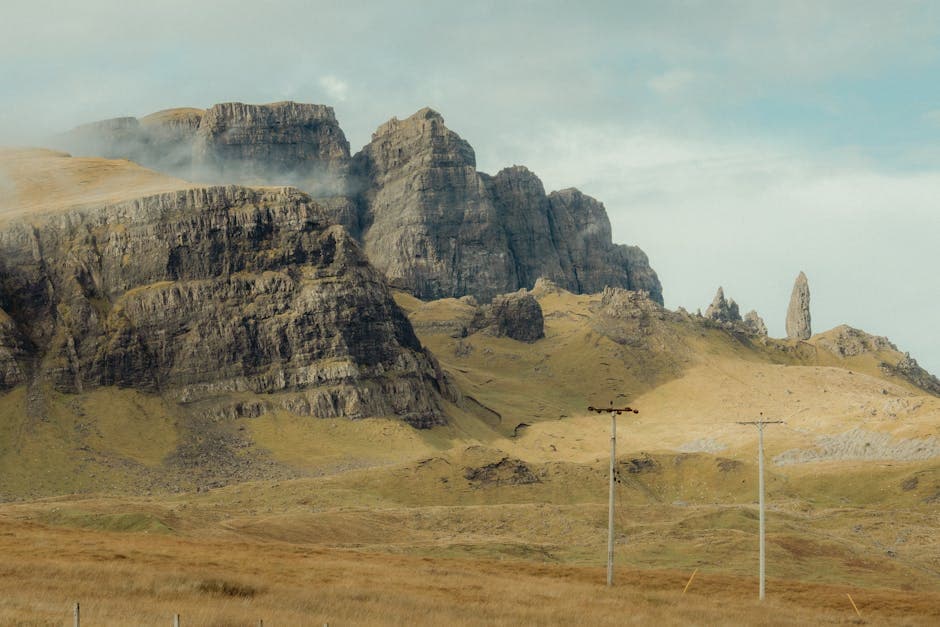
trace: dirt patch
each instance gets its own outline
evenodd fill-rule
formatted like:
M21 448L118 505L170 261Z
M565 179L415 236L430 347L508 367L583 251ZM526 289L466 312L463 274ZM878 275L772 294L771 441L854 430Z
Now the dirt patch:
M521 485L539 483L540 479L536 476L531 467L521 460L505 457L497 462L478 467L465 468L464 477L476 487L508 485Z
M791 554L794 558L801 559L816 557L841 557L845 554L837 547L823 544L802 538L790 536L781 536L773 538L768 538L769 541L779 546Z
M620 469L631 474L641 474L659 471L660 467L658 462L646 453L641 453L641 457L631 458L625 462L619 462Z
M743 467L743 463L739 461L723 458L717 458L716 463L717 467L720 472L733 472L738 470Z
M901 486L902 490L906 491L910 491L914 489L918 486L919 480L917 476L915 476L902 481Z

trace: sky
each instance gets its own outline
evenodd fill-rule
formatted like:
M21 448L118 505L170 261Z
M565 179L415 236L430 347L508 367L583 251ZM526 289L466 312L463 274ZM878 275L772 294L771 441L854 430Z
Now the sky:
M548 190L577 187L606 205L616 242L641 246L662 280L667 308L705 309L719 286L745 310L757 309L774 337L781 337L793 280L802 269L809 278L814 332L845 323L888 338L934 373L940 373L940 245L940 3L895 1L680 1L550 2L516 1L339 2L289 0L128 2L107 0L0 0L0 145L25 145L91 120L228 101L259 103L291 99L332 105L355 152L381 122L431 106L476 149L478 169L491 173L517 163L539 174Z

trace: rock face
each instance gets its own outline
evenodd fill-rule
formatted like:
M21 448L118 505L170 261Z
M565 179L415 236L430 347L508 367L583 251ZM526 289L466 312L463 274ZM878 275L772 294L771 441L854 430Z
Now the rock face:
M544 321L542 309L537 300L530 293L523 289L517 292L494 297L491 303L480 307L470 326L471 332L480 329L485 329L497 337L506 337L525 342L533 342L544 337Z
M744 316L743 323L753 334L766 337L768 335L768 331L764 321L755 310L751 310Z
M232 183L298 186L319 197L346 193L349 146L330 106L282 102L265 105L250 105L239 103L218 104L205 111L198 109L173 109L159 112L138 120L134 118L116 118L79 127L62 137L61 146L75 154L129 159L147 167L187 179L213 183Z
M903 357L894 365L884 362L879 364L882 371L890 375L897 376L906 380L916 386L936 396L940 397L940 379L930 373L921 367L915 359L911 357L909 353L904 353Z
M330 225L326 211L303 193L287 188L261 191L231 186L188 189L115 204L71 209L36 218L0 224L0 318L0 388L41 383L70 394L100 386L133 387L185 402L215 403L220 409L245 393L263 394L258 405L322 417L395 415L415 426L426 427L445 421L439 405L444 378L419 343L404 313L394 304L382 275L368 263L357 244L340 226Z
M206 111L197 129L193 149L195 176L210 176L214 182L240 182L298 186L315 196L328 196L346 192L346 169L349 158L349 145L337 122L332 108L322 105L283 102L267 105L250 105L239 103L218 104Z
M807 278L801 271L795 282L787 312L786 321L786 330L788 339L806 340L812 337L810 309L810 293Z
M477 172L473 147L446 127L440 114L426 107L405 120L394 118L379 127L368 144L350 160L349 146L329 106L285 102L266 105L218 104L207 110L173 109L142 118L119 118L81 127L63 137L63 147L75 153L127 158L182 178L201 182L294 185L326 201L333 219L360 241L371 261L397 286L425 299L471 295L484 300L522 288L530 289L541 276L574 293L594 293L611 286L648 292L653 300L663 303L661 284L642 249L612 243L610 223L603 204L573 188L547 194L539 178L522 166L512 166L492 176Z
M490 176L476 172L473 148L445 125L441 115L430 109L424 109L404 120L393 119L378 128L370 144L353 157L353 169L363 187L362 241L369 257L396 284L423 298L457 297L470 294L487 301L497 294L533 286L536 279L543 276L575 293L598 292L608 285L648 291L653 299L662 302L662 288L645 255L638 248L612 245L609 220L602 204L572 188L546 195L540 180L525 168L516 166Z
M722 287L719 287L712 302L705 312L705 318L719 322L726 322L730 323L743 321L742 320L737 303L732 299L726 300Z

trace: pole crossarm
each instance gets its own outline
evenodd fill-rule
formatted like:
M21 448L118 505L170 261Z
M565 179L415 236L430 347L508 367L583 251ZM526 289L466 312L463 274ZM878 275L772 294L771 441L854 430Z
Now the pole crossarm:
M623 413L631 413L638 414L639 410L628 407L620 408L608 407L608 408L588 406L588 411L592 411L597 413L601 413L605 412L610 413L615 413L619 415Z
M756 425L754 426L769 424L785 424L785 421L779 420L774 421L738 421L737 424L748 425Z

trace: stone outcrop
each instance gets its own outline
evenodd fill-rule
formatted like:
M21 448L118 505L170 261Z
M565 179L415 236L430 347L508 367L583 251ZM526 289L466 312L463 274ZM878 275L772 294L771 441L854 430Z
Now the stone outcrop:
M768 337L768 331L764 321L755 310L751 310L744 316L743 321L744 326L752 333L759 336Z
M607 285L648 291L653 299L662 302L662 288L645 255L638 248L614 245L604 205L572 188L546 195L540 180L526 169L517 165L490 176L476 172L473 148L445 125L441 115L430 109L424 109L404 120L393 119L379 127L368 145L353 158L353 169L363 189L362 240L368 256L397 285L423 298L458 297L469 293L485 301L500 293L532 287L538 277L545 277L574 293L599 292Z
M446 383L436 363L425 353L403 312L394 303L382 275L369 264L357 243L339 226L329 224L328 213L305 194L289 188L259 190L230 186L188 189L107 205L76 208L0 224L0 343L0 388L38 379L66 394L101 386L131 387L181 401L224 404L247 393L262 395L252 407L252 416L265 406L321 417L397 416L415 426L426 427L444 422L439 400Z
M840 326L822 334L818 338L817 345L841 357L851 357L868 353L877 353L883 351L897 351L897 347L885 337L872 335L861 330L845 325Z
M738 304L732 299L726 299L723 288L719 287L713 300L707 309L703 317L723 328L734 331L760 336L767 337L767 329L763 319L753 310L749 311L742 319Z
M940 379L930 373L920 366L916 360L911 357L909 353L904 353L903 357L894 365L884 362L879 364L882 371L890 375L899 377L924 390L936 396L940 396Z
M810 307L810 293L806 275L801 271L795 282L787 312L786 321L786 331L788 339L806 340L812 337Z
M719 287L711 304L706 310L704 317L717 322L733 323L742 321L738 305L733 299L727 300L724 295L723 288Z
M525 290L521 288L518 292L495 296L491 303L479 308L467 332L483 329L497 337L506 337L525 342L533 342L544 337L544 321L542 309L537 300Z
M282 102L266 105L251 105L240 103L217 104L206 111L197 129L193 149L193 167L196 176L208 176L214 182L234 182L258 184L295 185L316 196L336 195L346 192L346 170L349 157L349 145L337 122L332 108L322 105Z
M187 179L208 183L230 183L298 186L315 196L328 196L347 193L349 145L330 106L282 102L262 105L235 103L217 104L205 111L198 109L172 109L156 113L138 120L132 117L116 118L82 126L64 135L59 143L73 154L129 159L147 167Z

